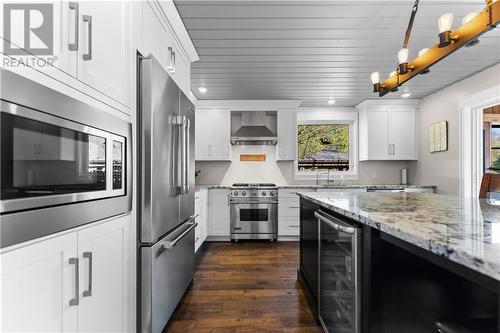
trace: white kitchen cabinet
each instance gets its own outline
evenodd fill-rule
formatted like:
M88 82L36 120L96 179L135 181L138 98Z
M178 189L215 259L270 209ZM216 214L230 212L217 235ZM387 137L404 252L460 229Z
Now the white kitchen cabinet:
M300 232L300 198L296 193L305 192L315 192L315 188L306 188L302 189L278 189L278 233L279 237L298 237Z
M130 216L124 216L74 231L10 250L5 248L0 256L1 264L1 332L17 331L22 332L124 332L130 331L127 323L130 316L128 291L129 275L134 274L127 265L129 253L133 250L128 233L130 229Z
M143 50L146 54L142 54L145 56L152 54L165 69L167 68L167 59L168 39L166 31L159 17L155 12L148 1L141 1L142 11L142 30L140 43Z
M72 233L53 238L28 246L20 248L1 254L1 332L77 332L77 305L70 306L70 302L78 292L76 285L77 233ZM75 263L70 262L71 258Z
M392 158L399 160L412 160L416 159L416 113L414 108L410 107L398 107L393 109L390 115L390 136L389 140L392 145Z
M419 101L409 100L403 101L367 101L363 102L356 107L359 111L359 161L374 160L417 160L416 149L417 142L416 133L416 109Z
M195 251L196 253L206 239L208 234L208 189L198 189L195 195L195 214L197 216L195 220L198 224L195 230Z
M80 11L80 42L78 54L78 78L88 85L122 103L128 106L128 57L130 53L130 29L128 17L129 2L125 1L79 1Z
M276 150L276 161L291 161L295 160L296 156L296 109L280 109L277 113L277 131L278 141L276 146L277 152Z
M177 41L174 32L170 29L171 25L167 23L162 13L161 5L156 1L142 1L142 29L140 45L144 56L151 54L156 58L173 79L186 96L189 96L190 88L190 61L187 55L183 52L182 48Z
M196 109L195 136L195 158L199 161L231 161L231 146L230 142L231 128L230 109Z
M80 264L80 303L78 307L78 332L127 332L127 303L125 291L127 287L126 278L129 271L127 264L127 250L129 237L128 232L128 223L129 217L123 217L82 230L78 232L78 249Z
M208 193L209 221L208 219L208 236L223 237L230 237L230 210L229 199L230 189L210 189Z

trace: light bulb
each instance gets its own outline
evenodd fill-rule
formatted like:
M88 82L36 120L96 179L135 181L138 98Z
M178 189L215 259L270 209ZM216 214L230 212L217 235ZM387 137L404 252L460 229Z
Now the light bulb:
M205 87L198 87L198 91L201 93L203 93L203 94L207 92L209 90Z
M447 13L440 16L440 17L438 21L439 33L442 33L447 31L451 31L451 28L453 20L453 14L451 13Z
M329 99L331 100L328 100L328 104L332 105L333 104L337 101L333 99Z
M470 13L465 16L464 17L462 20L462 24L464 25L471 21L477 14L476 12L472 12L474 13Z
M376 84L380 82L380 77L379 72L373 72L371 75L371 80L373 84Z
M425 48L421 49L418 53L418 55L419 57L426 53L429 49L428 48Z
M397 73L397 71L392 71L391 73L390 71L389 77L395 76Z
M398 58L399 64L406 63L408 62L409 50L406 48L402 49L398 52Z

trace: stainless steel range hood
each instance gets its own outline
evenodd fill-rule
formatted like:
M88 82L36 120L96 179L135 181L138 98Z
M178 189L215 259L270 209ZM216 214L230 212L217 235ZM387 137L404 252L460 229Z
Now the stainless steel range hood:
M277 142L277 136L273 131L266 126L266 113L259 111L244 111L242 115L241 127L231 136L231 143L234 145L275 145Z

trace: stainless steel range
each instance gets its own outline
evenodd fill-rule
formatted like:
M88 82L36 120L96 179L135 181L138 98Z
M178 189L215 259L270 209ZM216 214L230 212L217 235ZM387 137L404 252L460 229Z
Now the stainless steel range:
M276 184L264 183L259 184L243 183L235 183L232 188L230 194L231 239L233 241L237 241L241 239L268 239L273 241L277 241L278 227L278 191Z

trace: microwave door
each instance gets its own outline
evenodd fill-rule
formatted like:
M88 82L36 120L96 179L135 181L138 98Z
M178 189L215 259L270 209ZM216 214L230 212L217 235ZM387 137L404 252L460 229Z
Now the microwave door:
M142 216L140 221L141 233L140 239L142 243L153 243L172 230L181 222L179 218L179 205L178 186L179 182L177 174L178 164L179 129L177 120L179 111L179 90L174 82L154 58L141 59L141 107L139 111L140 123L140 151L141 160L140 171Z

